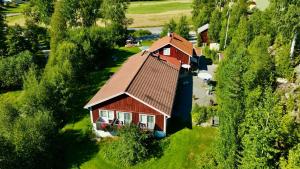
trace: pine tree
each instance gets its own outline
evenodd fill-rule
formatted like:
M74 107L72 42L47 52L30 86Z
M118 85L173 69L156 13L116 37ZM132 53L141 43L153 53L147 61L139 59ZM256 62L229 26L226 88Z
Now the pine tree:
M222 22L220 20L221 16L221 12L220 12L219 8L216 8L213 12L211 18L210 18L208 34L209 35L209 39L213 42L219 42L219 36L221 28L222 24L221 26Z

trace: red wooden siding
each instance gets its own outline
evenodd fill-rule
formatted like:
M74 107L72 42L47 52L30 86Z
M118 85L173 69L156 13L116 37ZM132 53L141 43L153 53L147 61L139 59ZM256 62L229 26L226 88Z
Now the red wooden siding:
M94 123L99 117L99 109L107 110L111 110L115 112L115 118L117 114L117 111L125 112L129 112L132 113L132 121L134 124L138 124L139 120L139 114L144 114L155 115L156 122L155 126L155 130L159 130L163 131L164 127L164 115L163 115L155 110L147 106L133 98L124 94L100 104L96 105L92 107L93 121Z
M163 53L164 48L166 48L170 47L170 56L165 56L167 57L172 57L177 59L181 61L183 65L184 64L190 64L189 61L189 57L191 57L180 50L170 45L168 45L160 49L159 50L159 54L164 56Z
M200 33L200 34L202 42L202 43L206 43L209 44L208 30L206 30Z

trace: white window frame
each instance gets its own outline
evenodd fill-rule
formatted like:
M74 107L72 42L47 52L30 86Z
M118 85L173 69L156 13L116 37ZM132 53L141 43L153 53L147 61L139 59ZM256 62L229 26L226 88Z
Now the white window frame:
M108 123L110 119L111 120L115 120L113 119L115 118L114 111L108 110L104 110L100 109L99 112L99 117L104 120L104 122ZM101 112L105 112L106 113L106 117L101 115ZM112 117L109 116L112 114Z
M168 56L170 56L171 52L171 51L170 47L165 47L167 48L163 48L163 55Z
M117 114L117 118L121 123L125 125L126 124L131 124L132 122L132 113L130 112L122 112L118 111ZM129 114L130 118L130 121L127 123L125 123L125 114ZM120 118L120 114L123 114L123 118Z
M139 122L146 125L147 128L151 130L154 130L156 122L156 116L155 115L143 114L139 114ZM153 127L151 128L149 127L148 116L153 117ZM142 122L142 116L146 116L147 118L147 122L145 123L146 122Z

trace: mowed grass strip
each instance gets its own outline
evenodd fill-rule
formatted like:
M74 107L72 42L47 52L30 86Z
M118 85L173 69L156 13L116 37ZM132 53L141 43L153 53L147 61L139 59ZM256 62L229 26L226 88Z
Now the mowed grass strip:
M158 1L157 3L151 2L150 3L144 2L140 3L142 2L136 3L132 2L128 10L128 14L144 14L161 13L171 11L175 11L191 9L192 7L192 6L191 2L176 2L170 1L164 2Z

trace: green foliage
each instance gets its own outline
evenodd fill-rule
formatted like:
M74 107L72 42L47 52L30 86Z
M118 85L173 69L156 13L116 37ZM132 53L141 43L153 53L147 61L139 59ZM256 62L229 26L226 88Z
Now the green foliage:
M21 51L24 51L28 49L29 48L29 44L28 44L26 39L23 33L23 31L24 31L22 27L18 25L11 27L9 27L6 38L6 43L8 48L7 49L8 55L15 55Z
M285 169L289 169L300 168L300 144L297 144L296 146L289 151L288 160L286 160L283 158L281 159L280 164L280 168Z
M221 13L219 9L217 7L212 13L212 15L210 19L209 26L208 34L209 38L212 42L219 42L219 36L222 25L222 22L220 21L221 17Z
M172 19L168 22L170 23L168 23L163 26L162 33L161 31L160 37L166 36L168 32L172 33L170 32L175 32L176 30L177 24L174 19Z
M3 13L2 8L0 8L0 56L3 56L6 52L5 36L5 32L4 30L6 29L4 29L6 26L5 21L5 17Z
M149 35L153 34L148 30L144 30L140 29L142 30L137 30L130 34L132 35L132 36L137 38Z
M65 36L66 31L67 27L67 21L63 13L63 1L57 1L55 5L55 9L53 14L51 18L51 24L50 22L51 28L50 34L51 36L51 40L50 44L51 50L52 52L56 52L55 51L59 42L62 41Z
M192 17L194 28L195 29L196 29L201 26L209 22L210 21L210 17L212 12L216 8L217 2L212 1L208 0L193 0L193 4L192 6L193 10L192 13Z
M175 32L186 39L190 38L189 37L189 32L190 30L189 25L187 19L187 17L186 16L182 16L179 21L176 27L176 28Z
M51 17L54 10L54 6L55 0L30 0L30 6L25 10L25 14L33 19L38 22L43 22L41 23L49 24L50 20Z
M205 57L210 59L214 62L213 63L217 64L219 61L219 56L217 52L217 51L214 50L210 50L209 47L205 46L207 47L203 48L203 53Z
M126 126L122 128L119 132L120 138L117 140L111 143L105 150L104 155L108 160L112 160L123 166L128 166L133 165L143 160L147 157L148 153L146 142L148 135L146 134L137 127L139 126L131 125L130 126Z
M5 58L0 59L0 88L3 89L9 89L18 88L22 87L22 78L32 65L34 61L33 57L31 53L27 51L26 51L17 55Z
M0 149L3 148L3 151L1 151L0 156L5 160L0 162L1 167L10 164L7 168L16 168L33 169L38 168L42 165L45 165L45 168L51 168L51 149L50 144L53 140L55 128L52 118L49 112L45 111L31 112L32 113L24 112L20 112L10 105L2 103L0 105L1 109L0 122L1 120L0 129L1 132L0 141L5 144L1 144ZM1 154L5 152L5 154ZM33 114L35 115L28 115Z
M126 37L127 39L127 26L132 22L131 20L126 18L126 12L128 8L129 2L128 0L104 0L102 6L103 15L105 20L107 21L106 24L108 24L111 31L111 36L115 39L113 39L115 43L119 45L123 45L125 42Z
M81 26L88 27L94 25L95 25L96 21L100 16L100 11L101 1L97 0L85 0L81 1L71 0L64 0L62 3L62 14L66 19L68 22L69 26L73 27L77 26Z
M197 125L207 121L208 120L208 116L207 107L203 106L198 106L200 105L196 104L193 106L192 115L193 123L194 121Z
M216 107L212 106L206 107L208 106L200 106L197 104L196 103L193 107L192 112L192 116L193 122L194 122L198 125L202 123L207 121L210 118L216 115Z

